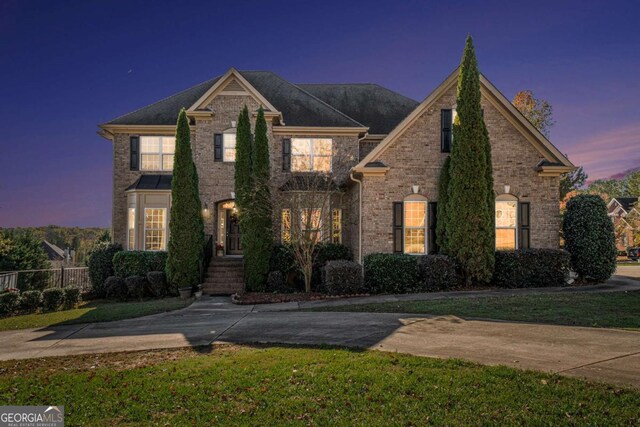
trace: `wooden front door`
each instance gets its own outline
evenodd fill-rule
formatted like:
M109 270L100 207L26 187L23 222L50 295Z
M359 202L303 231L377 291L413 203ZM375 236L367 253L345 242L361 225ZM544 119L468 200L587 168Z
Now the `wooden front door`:
M240 230L237 214L231 209L226 209L226 220L227 224L226 237L226 255L242 255L241 238L240 240L241 235Z

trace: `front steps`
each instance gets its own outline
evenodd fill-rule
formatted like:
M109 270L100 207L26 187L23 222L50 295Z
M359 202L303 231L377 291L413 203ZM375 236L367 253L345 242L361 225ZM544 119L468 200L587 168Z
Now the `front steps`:
M230 295L244 290L244 280L243 259L240 257L215 257L214 255L210 262L205 280L202 287L203 294L213 295Z

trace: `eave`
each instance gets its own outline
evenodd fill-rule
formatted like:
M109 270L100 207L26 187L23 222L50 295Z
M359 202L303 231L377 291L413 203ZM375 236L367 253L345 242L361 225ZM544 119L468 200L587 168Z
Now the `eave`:
M365 127L322 127L300 126L274 126L272 130L274 135L295 135L318 136L325 136L323 135L332 136L357 136L365 134L369 128Z

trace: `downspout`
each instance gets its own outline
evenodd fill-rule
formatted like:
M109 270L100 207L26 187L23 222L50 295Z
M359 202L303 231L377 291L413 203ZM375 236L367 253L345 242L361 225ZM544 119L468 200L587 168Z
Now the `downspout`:
M358 234L358 262L362 265L362 180L354 178L354 173L352 170L350 173L350 179L358 184L359 190L359 210L358 225L359 229Z

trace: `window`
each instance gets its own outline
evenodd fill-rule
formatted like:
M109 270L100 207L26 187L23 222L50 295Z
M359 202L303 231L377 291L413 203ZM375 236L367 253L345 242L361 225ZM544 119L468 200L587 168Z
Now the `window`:
M496 250L515 250L517 247L517 207L518 203L516 197L509 195L501 195L496 199L495 208L496 242Z
M332 243L338 244L342 243L342 209L336 209L338 208L332 210L332 228L331 239Z
M128 208L128 227L127 246L128 250L135 250L135 208Z
M426 213L427 201L404 201L404 253L411 254L426 254Z
M332 160L332 139L309 139L295 138L291 140L291 160L292 164L291 170L295 172L330 172Z
M166 208L145 208L144 229L144 234L145 250L156 251L165 250L166 246Z
M316 208L312 209L301 209L301 231L304 237L312 241L317 242L321 240L322 236L322 232L321 228L322 226L321 209Z
M223 133L223 162L235 162L236 156L236 134L234 128L234 133Z
M147 171L169 171L173 169L173 165L175 149L175 137L163 136L140 136L140 156L141 154L140 170Z
M281 243L291 243L291 209L282 209L281 226Z

